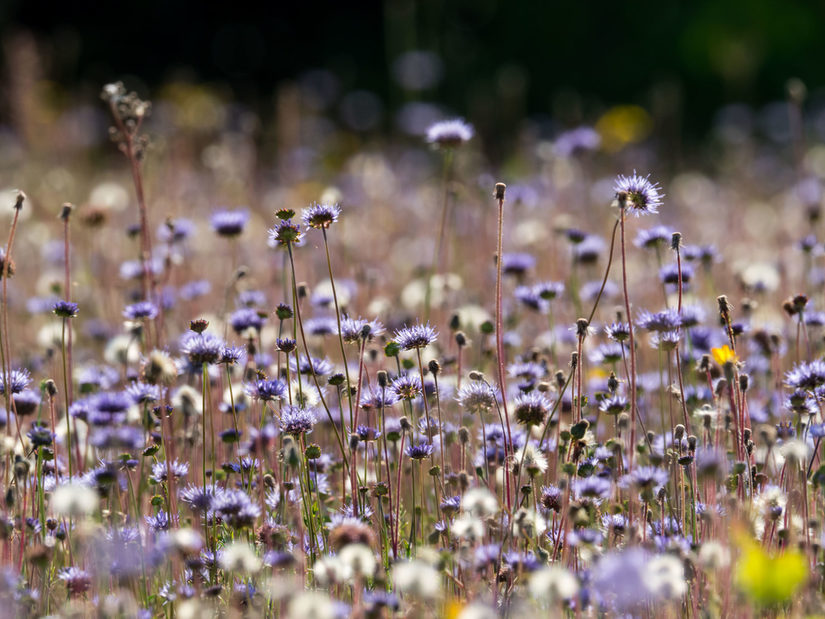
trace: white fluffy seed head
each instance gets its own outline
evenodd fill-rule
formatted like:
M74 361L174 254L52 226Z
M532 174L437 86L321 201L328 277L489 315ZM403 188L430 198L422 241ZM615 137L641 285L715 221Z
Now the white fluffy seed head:
M70 482L57 487L53 493L51 499L50 504L55 514L70 517L79 517L86 516L92 513L97 509L99 501L99 496L95 490L82 484L75 482Z

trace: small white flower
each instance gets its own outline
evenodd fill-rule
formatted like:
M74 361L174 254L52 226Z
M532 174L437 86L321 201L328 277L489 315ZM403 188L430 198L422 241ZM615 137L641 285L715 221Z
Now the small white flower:
M512 528L512 533L514 537L522 536L531 539L541 535L546 531L546 522L542 516L531 509L520 508L513 517Z
M343 562L339 556L330 556L319 557L313 565L313 576L318 583L323 586L329 586L335 584L347 582L351 580L353 572L349 565Z
M464 511L483 519L497 514L499 510L499 504L497 499L486 487L476 487L468 490L462 497L462 507Z
M397 590L401 593L424 599L434 599L439 596L441 585L441 576L435 568L423 561L415 559L409 562L398 563L393 567L392 578Z
M578 592L579 588L578 580L566 569L556 566L550 566L533 573L528 586L530 594L533 598L551 605L574 598Z
M70 482L57 487L52 495L50 504L54 512L59 515L70 517L76 517L88 515L94 512L97 508L99 501L99 496L95 490L85 485L75 482Z
M220 555L219 563L224 570L233 571L244 573L254 573L260 570L262 563L255 553L254 548L244 542L234 542L224 548Z
M532 443L528 443L527 447L525 448L523 460L523 469L531 476L545 473L548 467L548 463L546 458L542 452Z
M174 547L181 552L188 554L193 554L199 552L203 544L201 536L199 533L190 528L181 528L172 532L171 537L171 541Z
M288 606L287 615L288 619L335 619L337 615L335 605L331 598L326 594L318 591L305 591L293 597Z
M369 547L363 544L347 544L340 552L338 556L341 563L347 566L354 575L364 578L372 578L376 571L378 564L374 553Z
M475 541L481 539L484 533L483 523L480 519L470 514L463 514L454 521L451 527L451 531L457 538L471 541Z
M643 575L643 581L647 589L653 596L666 599L677 599L687 592L687 584L685 578L683 562L672 555L659 555L654 557L646 564Z
M798 467L801 464L807 464L809 457L809 447L804 441L798 440L788 440L782 444L779 450L781 454L787 461L795 463Z
M188 385L181 385L174 393L171 399L171 403L174 408L182 410L189 414L201 415L203 408L203 400L202 395L199 391Z
M456 618L459 619L498 619L499 615L494 609L479 603L471 603L463 608Z
M702 544L698 554L698 561L702 568L709 570L723 569L729 565L730 561L730 553L727 547L714 540L710 540Z

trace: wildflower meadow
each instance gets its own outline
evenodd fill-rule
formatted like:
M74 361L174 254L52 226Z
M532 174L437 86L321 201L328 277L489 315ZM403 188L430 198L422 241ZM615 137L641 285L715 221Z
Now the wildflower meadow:
M95 121L81 125L97 144L72 147L60 161L23 161L2 177L8 188L0 192L0 490L0 617L450 617L809 617L825 615L823 568L825 561L825 272L822 218L825 148L815 129L825 116L792 96L783 103L801 130L780 144L744 121L741 107L722 111L701 157L678 166L659 165L664 144L614 145L625 133L584 125L523 138L516 163L498 167L485 156L472 123L450 114L427 120L416 132L370 141L334 127L308 94L285 108L277 157L250 138L250 119L227 99L195 89L149 101L116 82L81 103Z

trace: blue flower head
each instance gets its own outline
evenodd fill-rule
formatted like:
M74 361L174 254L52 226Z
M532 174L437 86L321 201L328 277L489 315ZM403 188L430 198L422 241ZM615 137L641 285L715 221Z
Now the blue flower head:
M227 210L220 210L213 213L210 220L213 229L218 235L228 237L234 237L241 234L250 217L248 210L244 209L235 211Z
M438 333L429 323L415 325L411 327L405 327L395 332L393 339L403 350L411 350L423 348L437 340Z
M662 203L663 194L661 194L659 185L650 181L649 176L641 177L634 172L632 176L619 175L616 179L614 186L614 190L621 207L628 209L637 216L644 214L658 213L658 208Z
M313 203L303 210L301 217L305 226L317 229L327 229L332 224L336 222L342 210L337 204Z

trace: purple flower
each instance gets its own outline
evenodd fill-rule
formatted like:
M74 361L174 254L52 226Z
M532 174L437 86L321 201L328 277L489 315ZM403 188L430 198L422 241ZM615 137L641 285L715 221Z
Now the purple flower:
M634 245L641 248L655 248L671 240L673 232L668 226L659 225L649 229L640 231L637 235L634 241Z
M249 219L249 212L245 209L232 211L228 210L220 210L213 213L210 220L213 229L219 236L234 237L240 235Z
M229 322L233 329L238 335L249 329L253 329L258 333L263 326L265 319L258 311L250 308L242 308L235 311L230 317Z
M676 309L666 309L655 313L651 313L643 309L639 315L637 321L640 327L649 331L656 331L661 332L674 330L681 326L681 317Z
M430 126L427 131L426 142L442 147L456 147L469 140L474 136L474 131L473 127L462 119L458 118L438 122Z
M123 311L123 316L128 319L133 321L142 320L154 320L158 314L157 306L153 303L148 301L142 301L126 306Z
M395 332L392 339L404 350L411 350L423 348L437 340L438 333L428 322L424 325L420 324L410 327L406 327Z
M632 176L619 175L615 180L614 190L621 207L630 209L637 216L644 214L658 213L658 208L662 203L663 194L661 194L659 185L650 181L648 176L644 177L637 175L635 171Z
M430 456L433 452L433 446L425 441L417 443L410 443L405 450L406 455L411 459L416 460L420 460Z
M336 222L341 212L341 208L336 204L325 204L313 203L302 211L301 219L305 226L317 229L327 229L332 224Z
M281 411L280 428L282 432L296 437L310 432L317 421L315 414L311 409L306 409L295 406L286 405Z
M187 356L192 364L197 365L217 363L221 358L224 348L224 343L222 339L210 333L197 333L189 331L182 337L180 346L181 352Z
M10 387L11 394L18 394L28 387L31 382L31 376L28 370L24 368L21 368L12 370L7 376ZM6 394L6 384L2 373L0 373L0 394Z
M285 248L290 245L300 245L303 239L303 234L299 226L290 220L280 220L275 227L268 230L268 246L272 248Z
M60 300L55 302L52 308L53 312L58 316L64 318L72 318L77 315L79 308L78 304L76 303L64 300Z
M281 400L287 393L287 388L285 384L279 380L275 379L259 379L252 384L246 386L246 393L251 397L263 401Z

